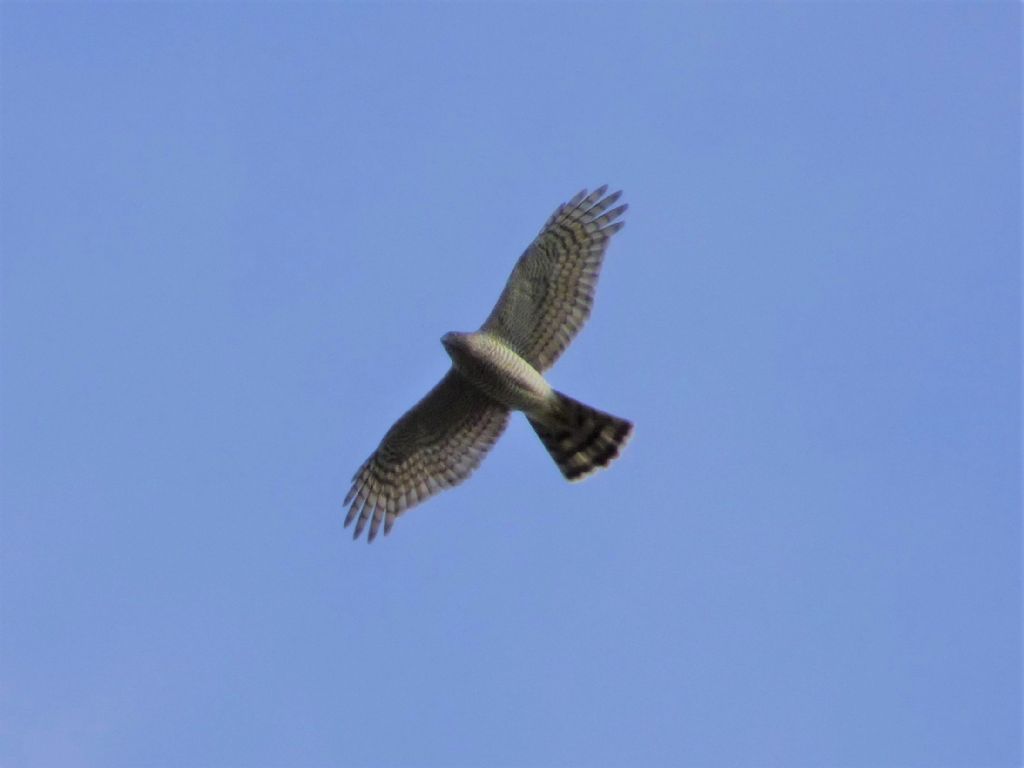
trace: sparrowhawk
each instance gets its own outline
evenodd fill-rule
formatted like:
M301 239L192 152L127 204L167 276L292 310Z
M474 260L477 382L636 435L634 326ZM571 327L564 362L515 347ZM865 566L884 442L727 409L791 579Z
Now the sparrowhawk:
M378 447L355 474L344 504L349 506L345 526L355 521L354 538L358 538L369 521L368 542L375 538L382 522L387 535L400 514L441 490L458 485L474 471L506 427L511 410L522 410L564 476L571 481L582 479L615 459L633 431L631 422L589 407L553 389L540 373L553 365L588 319L602 261L612 235L622 228L625 204L614 207L622 192L606 195L606 185L589 194L584 190L559 206L518 261L494 309L478 331L469 333L447 332L441 340L453 363L441 381L390 428Z

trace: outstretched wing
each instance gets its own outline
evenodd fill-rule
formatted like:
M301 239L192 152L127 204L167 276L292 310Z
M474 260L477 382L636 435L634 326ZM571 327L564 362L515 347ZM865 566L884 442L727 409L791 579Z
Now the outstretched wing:
M506 427L509 411L469 384L452 368L438 384L418 403L401 417L386 434L377 449L354 475L352 486L344 501L349 507L345 527L357 520L353 538L358 538L369 520L368 542L374 540L383 519L385 535L389 532L399 514L442 490L459 484L474 471Z
M628 208L626 204L608 210L620 197L621 191L605 196L606 185L589 194L583 190L555 211L536 238L519 259L497 303L481 329L499 336L537 369L543 371L554 363L585 323L590 313L601 264L611 236L625 225L616 219Z

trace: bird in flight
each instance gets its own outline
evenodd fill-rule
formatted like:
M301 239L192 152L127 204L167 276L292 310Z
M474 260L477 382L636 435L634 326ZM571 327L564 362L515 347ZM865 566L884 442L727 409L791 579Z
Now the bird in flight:
M358 538L369 522L368 542L374 540L382 523L386 535L400 514L440 491L461 483L475 470L506 427L511 411L522 411L563 475L570 481L580 480L615 460L633 431L632 423L579 402L552 388L541 374L556 362L589 317L602 261L612 235L625 225L619 218L628 209L625 204L614 207L622 191L606 195L607 185L592 192L582 191L557 208L518 261L494 309L477 332L448 332L440 339L453 364L438 384L391 427L377 448L356 473L344 503L348 508L345 527L355 522L354 538Z

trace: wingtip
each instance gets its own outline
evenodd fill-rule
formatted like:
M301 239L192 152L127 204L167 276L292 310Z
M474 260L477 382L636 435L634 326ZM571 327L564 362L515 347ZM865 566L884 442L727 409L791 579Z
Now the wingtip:
M579 205L584 200L587 195L587 191L584 187L558 209L559 211L572 209Z
M353 541L359 538L366 525L367 517L360 516L358 520L355 525L355 528L353 532Z

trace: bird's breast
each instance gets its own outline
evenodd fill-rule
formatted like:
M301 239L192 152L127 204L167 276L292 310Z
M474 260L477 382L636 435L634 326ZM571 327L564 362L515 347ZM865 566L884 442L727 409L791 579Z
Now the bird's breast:
M456 369L474 385L499 402L512 409L534 411L552 397L552 389L540 373L503 341L486 332L459 335L458 343L445 345Z

